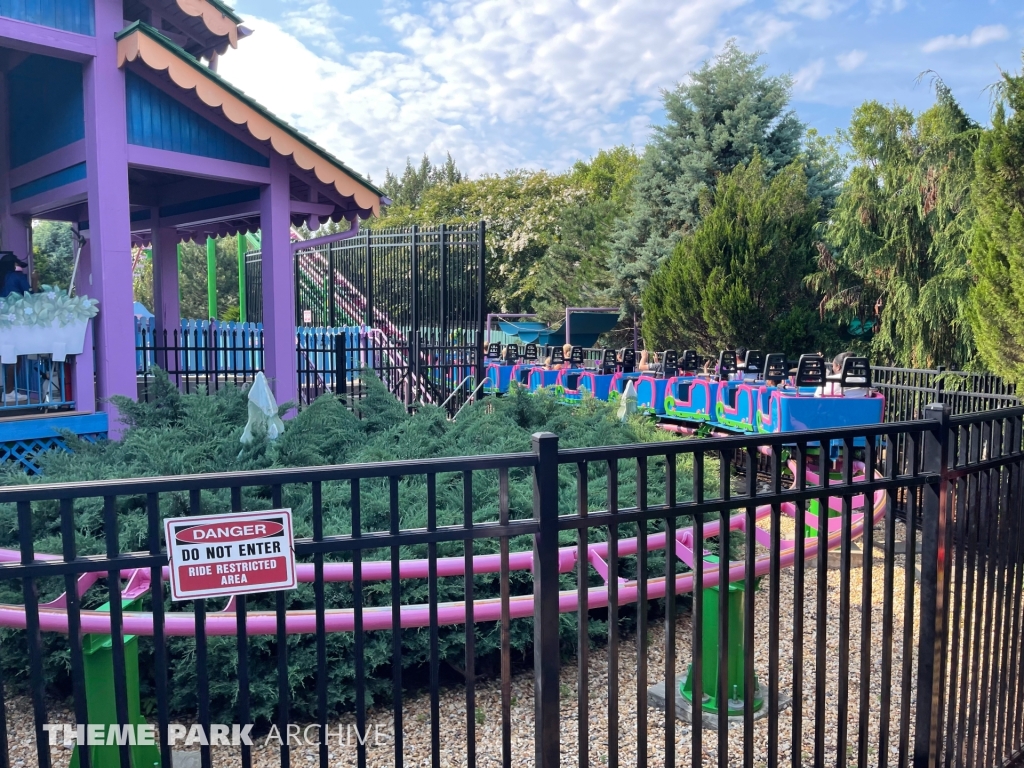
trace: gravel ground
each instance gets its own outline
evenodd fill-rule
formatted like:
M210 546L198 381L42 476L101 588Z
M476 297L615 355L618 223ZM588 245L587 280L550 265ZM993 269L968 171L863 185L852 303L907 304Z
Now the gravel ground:
M903 556L895 558L892 629L883 627L883 572L880 549L876 549L872 573L870 707L868 738L871 763L877 762L882 665L881 650L886 642L892 642L892 705L886 718L890 725L890 761L896 761L900 728L900 675L904 662L903 644L905 581ZM803 600L804 699L779 713L779 761L790 764L793 711L799 712L803 720L802 764L812 766L815 734L815 689L818 671L814 664L816 572L807 571ZM838 738L840 592L840 572L827 572L828 617L826 634L825 697L824 743L828 762L833 762ZM637 647L635 637L620 641L618 670L619 712L616 737L620 766L637 765ZM589 758L597 767L608 763L608 654L605 648L591 650L589 669ZM502 766L502 740L500 680L478 682L476 723L477 765ZM859 723L862 569L850 572L849 699L849 762L856 764ZM512 766L533 766L533 684L531 672L520 672L512 678ZM441 691L441 766L463 766L467 764L465 693L460 686ZM404 711L405 765L430 766L430 701L426 693L406 700ZM12 697L7 703L8 737L12 766L37 766L30 700ZM563 765L579 765L576 662L571 659L562 670L560 729ZM785 696L792 696L792 674L794 583L792 569L780 575L780 689ZM394 766L393 719L389 709L369 711L368 766ZM769 671L768 642L769 599L767 578L756 598L755 669L766 691ZM666 738L664 713L649 707L647 714L648 766L664 766ZM650 629L647 685L664 679L664 620L657 620ZM681 610L676 629L677 680L683 679L690 657L690 612ZM691 730L689 724L676 723L676 765L691 765ZM754 722L754 764L765 764L768 756L768 718ZM257 737L252 762L258 768L280 765L280 752L273 740L268 747ZM330 766L356 765L355 735L349 743L331 745ZM729 765L743 765L743 732L740 727L729 732ZM717 733L704 731L702 764L717 765ZM236 748L213 748L213 766L242 765ZM316 765L317 748L304 746L292 749L292 766ZM59 745L50 749L54 766L68 766L71 750ZM70 722L71 712L58 710L48 713L52 722ZM331 728L355 723L349 719L334 723ZM909 702L909 723L913 723L913 701ZM913 636L918 634L915 609Z

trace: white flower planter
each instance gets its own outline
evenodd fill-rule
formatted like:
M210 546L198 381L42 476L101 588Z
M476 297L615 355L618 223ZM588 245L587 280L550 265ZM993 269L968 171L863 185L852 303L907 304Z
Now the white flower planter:
M83 352L88 320L74 320L62 326L54 319L49 326L31 325L18 325L8 328L0 328L0 362L7 364L14 364L19 355L51 355L54 361L63 362L68 355L77 355Z

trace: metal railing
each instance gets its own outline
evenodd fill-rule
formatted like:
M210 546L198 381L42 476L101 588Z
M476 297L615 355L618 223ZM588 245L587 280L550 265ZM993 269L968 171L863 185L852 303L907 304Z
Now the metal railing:
M932 406L920 421L836 430L563 450L554 434L533 435L533 452L357 465L0 488L0 511L17 520L12 552L0 566L0 587L15 588L27 609L5 608L0 617L10 627L0 648L5 703L22 685L34 723L38 765L52 764L43 725L51 720L54 685L71 691L75 721L89 722L82 629L110 632L113 651L112 703L118 723L129 723L124 638L141 635L153 662L139 668L162 746L171 722L251 722L258 707L284 735L297 720L324 728L342 718L365 733L371 723L389 722L393 738L384 746L355 741L356 762L510 764L528 749L534 765L826 765L1001 765L1019 756L1024 739L1022 584L1024 573L1022 407L951 418L948 408ZM179 603L165 603L162 516L281 507L289 498L297 520L296 554L311 590ZM677 690L689 662L689 701L735 700L692 726L676 724L675 695L666 696L667 718L649 707L648 685L665 677L668 692ZM250 764L255 747L201 747L203 765ZM838 565L834 574L815 534L825 511ZM152 597L122 609L130 575L133 586L148 580ZM513 658L532 658L532 686L513 684ZM460 665L465 678L451 695L440 682L448 662ZM321 768L336 764L339 746L318 745L312 752ZM719 585L729 581L736 610L715 612ZM903 493L921 512L896 519L894 499ZM769 483L759 483L752 467L760 454L770 458ZM78 600L76 582L92 574L106 580ZM495 703L499 722L483 724L477 714L485 699ZM9 766L11 736L0 727L0 765ZM97 541L79 557L87 519ZM54 559L40 560L36 542L45 535ZM838 445L833 477L819 461ZM275 763L290 764L289 745L276 746ZM745 475L735 478L730 467L736 454L744 458ZM857 534L863 537L860 570L852 565ZM575 655L574 684L562 664L566 653ZM410 697L421 702L423 718L409 716ZM170 766L170 748L160 746L161 766ZM371 711L374 690L388 709ZM492 647L497 666L476 654ZM195 693L174 700L186 680ZM184 625L196 640L174 639ZM351 634L351 642L332 642L338 631ZM64 590L66 601L40 610ZM107 599L110 612L87 610ZM897 444L913 458L897 462Z
M22 415L26 413L70 410L74 408L75 402L72 390L71 361L56 361L49 355L34 355L30 356L19 356L16 363L0 364L0 415Z

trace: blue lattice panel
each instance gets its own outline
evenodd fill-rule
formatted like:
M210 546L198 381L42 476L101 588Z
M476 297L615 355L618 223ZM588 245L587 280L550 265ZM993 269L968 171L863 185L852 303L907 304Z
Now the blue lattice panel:
M69 451L61 432L71 432L87 442L94 442L107 438L108 420L106 413L91 414L0 421L0 462L13 464L30 474L40 474L40 468L36 462L39 455L53 449Z

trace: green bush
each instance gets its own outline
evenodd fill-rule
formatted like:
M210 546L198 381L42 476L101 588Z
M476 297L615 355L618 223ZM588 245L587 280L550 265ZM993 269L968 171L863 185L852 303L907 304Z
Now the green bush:
M371 381L366 399L356 403L357 417L334 397L324 397L299 412L276 443L261 437L245 448L238 442L246 420L246 393L230 388L211 396L181 394L163 377L159 377L153 404L117 403L128 427L121 442L91 445L70 439L74 453L50 453L42 460L46 482L75 481L397 460L530 451L532 433L549 430L559 436L562 449L668 439L668 434L639 419L623 424L615 418L613 407L591 400L571 409L547 394L529 395L519 391L468 406L454 423L436 407L424 406L412 417L380 384ZM208 647L213 722L232 722L237 693L237 653L235 637L210 637ZM252 716L260 723L273 718L277 703L276 638L252 636L248 647ZM288 638L289 684L293 718L313 718L316 710L316 643L312 634ZM176 716L194 714L198 703L193 638L167 638L171 666L170 709ZM354 649L352 633L335 633L327 637L330 709L337 713L354 703ZM390 695L391 632L377 631L365 635L367 700ZM352 533L351 481L322 483L322 517L325 536ZM103 500L83 499L75 504L76 542L80 555L104 552ZM148 548L144 496L120 496L117 501L121 550L132 551ZM390 523L388 480L361 480L360 489L361 531L387 531ZM403 529L427 526L427 477L409 474L398 483L400 521ZM462 472L436 477L437 525L463 525L465 488ZM17 688L26 682L28 667L24 632L7 630L0 637L0 657L5 684ZM472 473L472 515L474 522L497 521L499 513L498 471ZM59 505L53 501L33 505L33 532L37 552L61 552ZM402 638L406 685L413 687L429 657L429 632L406 628ZM45 635L47 676L55 693L66 694L70 687L66 637ZM312 490L305 484L282 487L282 503L293 510L296 537L312 536ZM532 517L532 470L508 470L508 501L511 519ZM499 650L500 630L493 622L475 625L478 668L486 668ZM441 627L439 648L442 662L464 665L464 626ZM607 506L608 464L590 464L587 469L589 506L600 510ZM559 505L563 514L576 512L577 467L564 465L559 474ZM622 508L636 504L637 462L621 461L617 494ZM12 504L0 506L0 547L17 549L17 516ZM664 498L664 461L651 460L647 469L647 497L655 504ZM366 607L391 605L389 581L364 582L363 601ZM352 584L327 583L325 592L327 608L352 608ZM144 697L151 697L154 671L152 639L140 638ZM525 619L512 622L513 652L526 655L532 645L532 621ZM274 506L270 487L251 487L242 492L243 509L256 510ZM188 493L167 493L159 501L162 518L189 513ZM200 500L202 514L230 511L229 491L204 491ZM415 605L428 602L427 580L402 580L402 602ZM437 580L439 601L462 601L465 587L462 577ZM315 605L312 584L286 594L287 610L311 610ZM475 599L499 596L499 574L474 576ZM572 653L576 644L575 616L561 616L562 651ZM20 583L0 582L0 603L24 603ZM64 591L62 578L39 582L40 598L49 601ZM248 598L249 611L274 611L275 595L253 595ZM530 573L512 573L511 594L532 593ZM438 543L438 557L462 557L462 543ZM427 558L427 545L401 547L401 559ZM485 538L475 544L475 554L498 552L499 541ZM685 498L691 475L680 459L679 498ZM105 591L101 586L88 593L87 608L103 603ZM390 550L365 551L364 560L389 560ZM651 553L651 574L664 573L663 556ZM531 537L512 539L511 550L530 550ZM4 478L7 484L36 482L13 472ZM633 559L622 558L622 576L632 577ZM619 526L622 538L637 535L636 524ZM595 619L590 631L606 637L607 625ZM166 611L191 610L191 605L166 602ZM572 589L576 576L566 574L561 588ZM562 546L574 544L575 532L565 532ZM605 531L591 530L591 540L603 540ZM208 611L221 609L220 601L208 601ZM340 562L351 557L338 555L326 559Z

